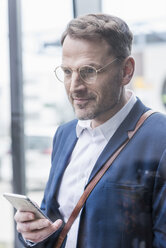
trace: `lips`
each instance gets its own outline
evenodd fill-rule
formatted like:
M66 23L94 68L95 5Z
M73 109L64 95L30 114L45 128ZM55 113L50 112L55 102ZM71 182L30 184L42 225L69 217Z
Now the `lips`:
M73 105L78 105L80 108L81 106L84 107L89 104L89 102L93 101L94 99L95 101L95 95L91 94L77 94L73 93L69 95L69 99L70 99Z
M77 104L83 104L87 103L90 99L86 98L73 98L74 103Z

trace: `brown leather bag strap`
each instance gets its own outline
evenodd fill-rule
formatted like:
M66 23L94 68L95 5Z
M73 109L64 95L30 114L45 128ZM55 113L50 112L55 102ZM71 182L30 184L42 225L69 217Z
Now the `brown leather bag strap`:
M107 161L88 185L79 200L71 214L67 222L63 228L55 245L54 248L60 248L65 238L73 223L77 217L80 211L88 197L96 185L108 169L112 164L113 162L124 148L128 143L137 131L148 117L156 111L150 110L149 110L143 114L140 118L134 130L128 132L128 138L115 152Z

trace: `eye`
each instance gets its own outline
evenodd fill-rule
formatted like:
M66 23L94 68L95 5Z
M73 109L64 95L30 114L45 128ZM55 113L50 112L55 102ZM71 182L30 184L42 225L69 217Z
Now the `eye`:
M82 67L80 70L81 73L84 74L92 74L96 73L96 72L95 68L88 66L84 66L86 67Z
M65 76L70 76L72 73L71 69L67 67L61 67L62 70Z
M82 79L86 81L89 80L93 80L96 76L96 69L90 66L84 66L80 68L80 75Z

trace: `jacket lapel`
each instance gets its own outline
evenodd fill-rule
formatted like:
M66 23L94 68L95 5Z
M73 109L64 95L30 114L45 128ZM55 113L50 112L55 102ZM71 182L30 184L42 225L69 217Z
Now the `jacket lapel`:
M96 174L104 164L112 155L128 138L128 131L134 130L135 127L138 121L141 116L147 109L142 103L139 99L138 99L134 106L128 115L117 130L113 136L109 141L105 148L99 157L93 169L89 179L88 182L89 183Z
M59 159L54 162L54 161L52 162L59 165L56 168L56 173L54 173L54 178L53 180L54 184L52 185L53 189L53 193L54 191L56 193L58 189L64 172L66 167L67 167L68 163L68 161L72 152L77 141L77 139L75 129L75 124L73 128L69 130L67 128L67 133L64 133L62 138L63 142L61 142L60 149L61 150L58 158Z

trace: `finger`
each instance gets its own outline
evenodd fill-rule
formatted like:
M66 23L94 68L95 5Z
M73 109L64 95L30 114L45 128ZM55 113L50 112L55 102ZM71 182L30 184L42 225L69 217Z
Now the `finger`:
M56 231L62 226L63 221L60 219L59 219L55 221L52 225L53 230Z
M35 243L41 242L42 241L47 238L52 234L59 229L62 224L62 220L58 220L56 221L52 224L42 229L35 230L30 232L23 232L22 235L24 238L24 239L29 240Z
M21 222L30 221L35 219L35 217L34 213L30 212L26 212L20 211L18 210L15 215L14 218L16 222Z
M21 233L26 232L34 232L32 231L43 229L48 227L52 224L51 223L49 220L45 219L35 219L37 220L22 222L18 222L17 225L17 231Z

